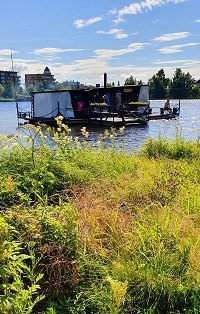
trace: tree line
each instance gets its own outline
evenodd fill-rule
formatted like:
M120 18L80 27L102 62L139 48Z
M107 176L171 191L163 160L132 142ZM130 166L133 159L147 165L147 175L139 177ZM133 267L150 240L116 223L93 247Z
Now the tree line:
M163 69L161 69L154 75L148 80L150 99L164 99L168 98L175 99L200 99L200 87L196 85L196 80L191 76L189 72L185 74L181 69L182 68L177 68L174 74L172 79L167 78ZM143 84L141 80L137 81L131 76L125 80L125 85Z
M50 84L46 82L41 83L43 82L37 84L37 86L32 86L34 85L29 86L27 89L23 89L23 87L19 86L16 89L13 82L11 81L7 81L5 85L0 84L0 99L4 100L7 99L13 99L23 97L21 98L29 97L34 92L39 92L56 90L60 90L64 87L61 87L61 83L55 82L54 84Z
M12 81L8 81L5 85L4 87L1 83L0 86L0 98L11 99L15 97L15 90L14 85Z
M196 80L191 76L189 72L185 74L181 69L182 68L177 68L174 74L172 79L166 77L164 70L165 69L161 69L154 75L148 80L149 90L150 99L168 99L166 98L175 99L200 99L200 87L196 85ZM8 81L5 86L0 84L0 99L13 99L17 97L26 97L30 96L32 92L40 92L53 90L72 89L69 87L63 87L61 83L57 82L57 81L52 84L50 84L47 82L40 83L36 86L30 86L26 89L24 89L20 86L16 90L12 81ZM142 80L138 81L131 76L126 79L124 85L128 85L143 84ZM108 87L115 86L114 82L111 84L107 84Z

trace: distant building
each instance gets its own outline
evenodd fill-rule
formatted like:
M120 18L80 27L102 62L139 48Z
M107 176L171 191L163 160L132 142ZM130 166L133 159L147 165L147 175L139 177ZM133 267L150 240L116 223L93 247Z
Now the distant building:
M200 79L196 81L196 86L200 87Z
M46 67L43 74L25 74L25 84L26 88L30 86L36 86L40 83L54 84L53 83L55 82L54 75L52 75L48 67Z
M15 88L18 88L20 86L21 80L20 81L21 77L18 74L18 72L12 71L0 71L0 84L4 86L5 87L8 81L9 83L9 81L13 82Z
M85 85L80 83L79 81L69 80L71 81L67 80L66 81L61 83L61 86L66 87L70 87L72 89L81 89L85 88Z

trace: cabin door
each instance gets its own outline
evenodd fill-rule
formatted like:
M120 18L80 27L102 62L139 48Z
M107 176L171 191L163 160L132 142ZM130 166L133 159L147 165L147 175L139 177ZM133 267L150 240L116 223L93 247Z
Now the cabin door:
M117 110L119 110L121 106L121 93L116 93L116 106L115 106Z

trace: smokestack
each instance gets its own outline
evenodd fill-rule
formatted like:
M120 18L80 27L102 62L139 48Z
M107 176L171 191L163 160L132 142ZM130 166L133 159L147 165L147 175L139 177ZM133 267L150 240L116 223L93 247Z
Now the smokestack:
M107 73L104 73L104 87L107 87Z

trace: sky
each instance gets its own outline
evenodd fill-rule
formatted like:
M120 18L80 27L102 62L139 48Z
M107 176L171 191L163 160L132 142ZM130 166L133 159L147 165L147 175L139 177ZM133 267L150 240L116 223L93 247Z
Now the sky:
M123 85L126 79L131 76L145 83L162 68L166 77L172 79L177 68L181 68L184 74L189 72L195 80L200 79L200 0L55 0L1 0L0 63L0 70L9 71L13 69L20 74L23 88L25 74L43 73L46 66L50 69L51 73L58 82L69 80L79 81L83 84L92 85L99 84L103 85L104 73L107 73L107 82Z

